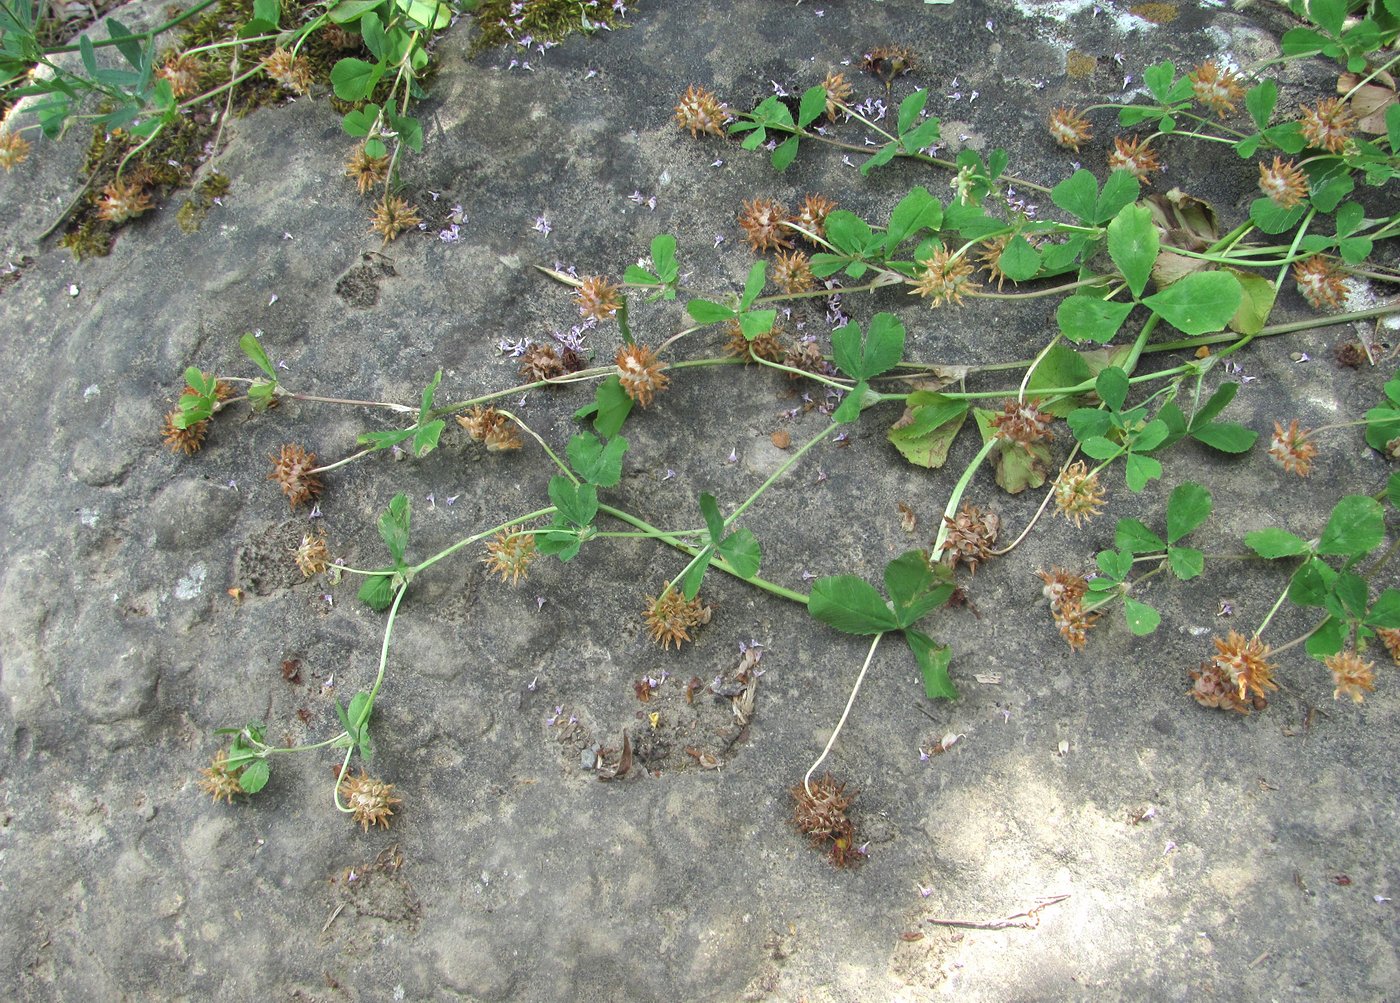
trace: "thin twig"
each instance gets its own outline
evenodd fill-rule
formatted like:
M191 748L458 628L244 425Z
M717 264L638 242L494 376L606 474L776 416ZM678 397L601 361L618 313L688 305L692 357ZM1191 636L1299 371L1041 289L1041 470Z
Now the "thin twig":
M346 903L342 902L337 905L330 915L323 927L321 933L326 933L337 917L345 907Z
M1047 906L1059 903L1069 898L1068 894L1052 896L1043 896L1036 899L1037 904L1026 910L1008 915L1000 919L988 921L936 918L929 918L925 921L937 925L991 930L1009 928L1033 929L1039 925L1039 911Z

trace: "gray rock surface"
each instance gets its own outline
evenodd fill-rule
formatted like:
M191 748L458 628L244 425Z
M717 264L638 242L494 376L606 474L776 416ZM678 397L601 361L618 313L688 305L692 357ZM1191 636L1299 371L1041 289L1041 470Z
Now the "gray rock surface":
M926 86L950 147L1007 148L1014 173L1051 185L1071 169L1041 125L1050 108L1119 93L1120 77L1166 56L1184 67L1221 50L1246 63L1272 55L1278 15L1187 4L1170 27L1081 3L643 3L624 29L569 41L509 70L510 52L470 56L466 22L438 44L424 153L404 161L406 191L433 221L459 202L468 218L458 244L412 233L382 249L341 166L354 147L324 100L298 100L230 124L217 163L233 187L195 235L180 231L175 198L121 233L109 257L81 262L35 237L75 192L76 134L0 179L0 249L34 259L0 297L0 337L6 373L0 467L9 473L0 524L0 955L19 999L565 1000L1380 1000L1400 998L1395 670L1386 665L1365 705L1333 704L1327 674L1296 651L1283 658L1284 689L1266 712L1235 719L1186 700L1187 670L1209 654L1211 633L1263 618L1285 578L1263 562L1219 561L1187 585L1153 581L1144 596L1165 613L1157 635L1136 640L1112 617L1072 656L1049 625L1035 569L1088 561L1123 515L1159 520L1171 486L1189 478L1212 489L1217 512L1195 538L1208 553L1238 553L1244 531L1273 523L1313 536L1338 496L1377 491L1391 469L1353 433L1337 434L1305 483L1266 464L1178 448L1162 481L1133 497L1114 474L1110 513L1079 531L1057 519L967 583L976 608L939 612L933 629L955 649L959 702L926 702L907 651L883 645L827 766L860 792L854 810L870 859L855 870L835 870L789 825L789 796L839 717L867 644L816 625L795 605L713 574L705 583L715 620L678 654L651 645L638 613L683 560L638 540L591 544L572 565L540 561L517 589L489 578L475 546L416 579L398 621L375 721L375 769L404 799L391 829L364 832L333 809L331 753L283 757L256 798L212 805L195 784L225 727L261 718L276 742L320 741L338 730L332 705L373 681L384 623L342 586L302 581L286 551L317 525L352 567L383 561L374 522L396 491L412 498L416 555L544 504L551 467L533 443L518 455L485 454L454 427L423 461L378 457L332 472L314 524L267 480L268 456L291 440L327 459L349 455L362 431L392 427L382 413L292 402L264 416L221 415L193 458L160 449L159 422L181 392L184 367L252 376L237 339L256 329L288 386L309 393L410 403L441 366L441 399L461 400L516 381L498 339L543 338L578 321L571 297L532 264L618 275L662 232L676 235L687 283L718 296L738 287L751 261L733 217L743 199L820 191L877 220L915 183L943 196L948 176L899 165L864 180L835 153L806 149L786 175L728 141L690 138L671 122L673 103L694 82L745 108L781 83L795 94L875 45L902 42L920 56L888 100ZM886 442L881 415L774 486L744 521L763 539L765 575L804 590L803 573L877 576L889 557L927 542L970 442L938 473L906 466ZM780 417L795 401L780 378L726 367L673 371L673 388L629 421L625 478L606 498L664 526L697 524L699 491L735 506L781 462L767 437L781 426L804 442L826 419ZM1260 342L1240 359L1251 377L1229 415L1267 434L1273 419L1347 420L1376 399L1390 370L1336 370L1328 358L1350 326ZM899 310L914 358L958 366L1032 356L1053 328L1053 307L985 302L935 312L893 290L844 304L856 319ZM717 750L732 729L727 705L681 699L683 680L730 672L751 639L766 645L754 721L713 771L699 768L684 746ZM1157 191L1180 184L1237 221L1253 196L1252 163L1171 146ZM581 751L647 732L652 709L666 722L648 765L608 784L579 769ZM558 450L588 391L562 390L511 403ZM679 306L633 304L632 328L652 345L687 325ZM981 474L970 496L1019 530L1040 498L1004 496ZM941 927L928 918L997 919L1061 894L1032 930ZM1101 57L1091 80L1066 78L1068 48ZM650 705L638 704L632 684L665 669L671 677ZM595 359L611 359L618 337L611 324L588 336ZM1104 129L1080 158L1099 172L1112 136ZM886 97L880 83L850 67L860 97ZM1293 637L1311 624L1288 614L1270 636ZM914 536L900 529L901 501L921 517ZM945 735L963 736L942 756L919 756Z

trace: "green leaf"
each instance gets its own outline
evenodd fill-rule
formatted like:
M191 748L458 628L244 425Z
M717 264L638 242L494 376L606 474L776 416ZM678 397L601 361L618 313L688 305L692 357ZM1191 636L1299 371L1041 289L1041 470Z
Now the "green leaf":
M905 628L903 634L919 665L926 695L930 699L957 699L958 692L950 677L951 648L937 644L931 637L915 629Z
M1172 86L1176 73L1174 63L1168 59L1145 68L1143 72L1143 79L1150 92L1160 104L1169 104Z
M928 90L916 90L901 101L897 115L897 132L901 135L910 131L918 120L928 98Z
M1192 417L1190 427L1193 428L1208 423L1223 411L1234 398L1241 385L1230 380L1221 384L1203 406L1199 408Z
M1134 297L1140 297L1144 291L1159 250L1160 241L1157 229L1153 226L1151 209L1143 205L1128 205L1123 208L1107 226L1107 245L1110 256L1127 282Z
M1081 441L1081 450L1092 459L1100 461L1107 461L1115 458L1123 453L1124 449L1120 444L1104 436L1091 436Z
M1085 169L1079 169L1070 177L1061 182L1052 189L1051 196L1052 201L1056 206L1087 224L1092 226L1098 202L1098 185L1093 173Z
M1261 130L1267 127L1278 99L1278 87L1273 79L1267 78L1246 92L1244 103L1256 127Z
M436 32L447 26L451 20L452 12L448 6L435 0L395 0L396 5L412 20L422 27Z
M1341 35L1343 25L1348 12L1347 0L1309 0L1307 6L1309 19L1320 27L1327 33L1335 38Z
M1387 482L1386 495L1387 499L1393 508L1400 509L1400 472L1390 474Z
M604 445L596 435L585 432L572 437L566 448L566 454L575 471L589 483L605 488L613 487L622 479L622 459L628 448L628 440L621 436L615 436Z
M677 278L679 268L676 256L677 241L675 237L668 234L659 234L650 241L650 254L657 276L665 283L671 283Z
M1308 561L1298 568L1290 581L1287 593L1288 600L1300 606L1319 606L1324 605L1337 573L1317 557L1311 557Z
M388 60L389 56L387 49L384 25L377 12L369 11L360 19L360 26L362 39L366 47L377 60L383 62Z
M598 508L597 488L589 483L576 485L567 477L561 474L553 476L548 485L548 492L551 500L564 520L580 528L588 527L592 524Z
M1364 413L1364 418L1366 425L1365 440L1372 448L1384 452L1388 452L1388 443L1400 436L1400 409L1380 407L1370 409Z
M280 21L281 7L279 0L253 0L253 15L255 20L268 23L276 27Z
M1350 174L1339 170L1320 179L1310 177L1310 201L1315 208L1326 213L1333 212L1344 198L1354 190L1354 182Z
M737 314L735 310L724 305L701 299L692 299L686 305L687 312L697 323L706 324L721 322L734 318Z
M1114 219L1126 206L1136 201L1140 193L1140 182L1133 174L1125 170L1115 170L1105 182L1102 193L1096 201L1093 222L1098 225Z
M872 317L867 334L863 338L858 324L852 321L832 332L833 356L838 368L852 378L863 381L894 368L901 360L905 342L905 330L901 321L892 314L881 312Z
M1386 588L1365 616L1365 623L1373 628L1390 629L1400 628L1400 589L1392 588Z
M711 543L717 544L725 535L725 521L718 507L716 499L708 493L700 493L699 498L699 508L706 525Z
M1269 234L1279 234L1293 229L1307 212L1307 206L1302 204L1286 209L1267 197L1253 199L1250 209L1250 219L1261 230Z
M253 333L246 333L240 339L239 346L246 356L273 381L277 379L276 372L271 361L258 338Z
M1087 341L1103 344L1111 340L1133 309L1134 304L1107 301L1091 295L1077 294L1063 299L1057 308L1056 319L1060 330L1069 340L1077 343Z
M258 758L244 766L238 776L238 783L245 794L255 794L264 788L270 777L270 765L266 759Z
M379 517L378 524L379 534L398 565L402 565L409 538L411 508L408 496L401 492L394 496L385 512Z
M955 589L951 567L945 564L930 565L927 554L920 550L910 550L889 562L885 568L884 581L892 602L894 614L899 627L907 628L937 607L945 604Z
M1357 557L1368 553L1380 544L1384 537L1384 515L1380 503L1369 496L1351 495L1341 499L1333 509L1319 542L1318 554Z
M1160 462L1151 457L1145 456L1135 452L1131 452L1126 455L1125 466L1125 477L1128 487L1135 492L1141 491L1150 480L1161 478L1162 473L1162 466Z
M1298 556L1309 553L1311 548L1307 541L1281 528L1270 527L1265 529L1250 532L1245 535L1244 540L1247 546L1260 556L1267 559L1276 559L1286 557Z
M335 96L343 101L354 102L368 98L382 76L385 68L383 64L371 64L354 57L346 57L337 61L331 71L331 80Z
M1365 616L1369 593L1367 581L1355 572L1342 572L1336 581L1334 591L1352 618L1360 619Z
M1024 237L1018 234L1010 240L997 259L997 266L1005 277L1013 282L1027 281L1035 276L1041 268L1041 256Z
M592 415L595 430L599 435L609 438L616 436L634 406L634 402L621 385L620 379L615 373L602 382L596 389L594 402L578 410L574 416L577 421Z
M1134 554L1125 551L1105 550L1099 552L1096 556L1096 564L1105 577L1116 583L1120 583L1126 580L1132 569Z
M1241 286L1242 298L1238 310L1228 323L1228 327L1235 332L1248 335L1258 334L1266 324L1274 305L1277 292L1272 282L1260 275L1232 268L1224 269L1234 276Z
M1138 519L1124 518L1117 522L1114 545L1117 550L1137 554L1153 553L1166 549L1166 543Z
M738 576L744 579L751 579L759 571L761 560L761 546L756 536L747 528L739 528L720 541L716 548L717 552L730 566Z
M930 469L941 467L946 461L949 448L965 420L968 410L967 402L924 391L917 391L908 398L905 418L888 430L887 438L910 463Z
M1190 274L1161 291L1144 299L1143 303L1185 334L1198 335L1221 330L1238 311L1242 296L1239 281L1228 272L1204 271Z
M694 600L698 594L703 581L704 575L714 555L714 550L710 547L706 547L696 556L696 560L689 566L682 578L681 584L683 597L688 601Z
M885 254L893 253L896 247L910 236L924 229L937 230L942 220L942 205L922 186L916 186L896 206L891 215L885 238Z
M873 169L883 166L891 162L899 151L899 145L895 142L889 142L882 146L859 167L862 176L868 176Z
M1082 355L1064 344L1056 343L1044 356L1032 374L1027 386L1027 394L1034 395L1047 390L1080 386L1092 380L1094 374ZM1065 417L1077 408L1076 398L1065 398L1043 406L1042 410L1058 417Z
M352 109L343 116L342 123L343 130L349 135L355 137L366 137L371 133L380 115L380 107L376 104L371 103L366 105L361 109Z
M799 139L796 135L791 135L780 144L774 148L770 155L770 162L773 168L780 172L785 170L794 160L798 151Z
M384 110L385 116L393 130L406 145L415 152L421 152L423 144L423 133L421 124L415 117L398 115L391 106L386 106Z
M832 414L832 421L839 424L851 423L857 420L862 409L864 399L869 387L866 381L860 379Z
M820 84L809 88L804 92L799 104L799 110L796 124L803 129L813 122L824 113L826 104L827 94L826 88Z
M1097 394L1111 412L1121 412L1130 388L1128 375L1118 367L1108 367L1100 372L1095 383Z
M995 480L999 487L1011 494L1017 494L1027 489L1038 489L1049 479L1050 451L1046 443L1036 443L1027 448L1015 442L1005 441L993 450ZM981 426L983 412L979 410L977 415Z
M848 211L839 209L831 212L826 219L826 235L831 244L845 253L859 256L863 254L872 237L872 232L868 224L858 216Z
M1258 437L1258 432L1234 422L1218 422L1191 429L1191 437L1216 450L1231 454L1238 454L1246 452L1252 448Z
M1320 52L1328 43L1328 39L1316 31L1300 27L1295 27L1285 32L1281 39L1281 48L1284 55L1289 56L1300 56Z
M1344 646L1347 631L1345 622L1335 617L1330 617L1305 641L1305 649L1308 655L1318 660L1322 660L1341 651Z
M444 419L437 419L425 425L418 426L414 431L413 440L413 451L415 456L421 457L426 455L438 446L441 434L446 424Z
M758 311L751 311L740 314L738 318L740 329L746 339L750 341L762 334L769 332L775 323L777 313L776 308Z
M371 446L375 449L385 449L399 444L415 436L418 430L416 425L412 428L363 433L357 437L357 443Z
M1156 609L1130 597L1123 596L1125 619L1131 633L1136 636L1143 636L1151 633L1156 630L1160 623L1160 615Z
M1168 543L1175 543L1190 533L1208 518L1212 510L1213 502L1209 491L1203 486L1189 481L1176 486L1168 499L1167 512Z
M393 592L392 588L393 576L389 574L380 574L367 577L358 592L356 597L376 611L386 610L393 602Z
M814 583L808 606L809 613L817 620L842 632L860 635L871 635L897 629L899 625L894 614L873 586L862 579L849 575L825 577Z
M335 24L347 24L359 19L369 12L380 6L383 0L343 0L335 5L326 13Z
M1168 562L1171 569L1178 579L1186 581L1198 576L1204 571L1204 554L1199 550L1193 548L1179 547L1168 547Z

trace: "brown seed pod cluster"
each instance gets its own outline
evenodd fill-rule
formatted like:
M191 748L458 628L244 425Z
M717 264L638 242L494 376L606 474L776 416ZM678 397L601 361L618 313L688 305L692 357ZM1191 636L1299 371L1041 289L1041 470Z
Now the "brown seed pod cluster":
M863 852L856 848L854 824L846 812L856 798L857 791L846 792L845 783L839 783L828 773L816 781L799 783L791 789L790 793L794 803L793 822L799 830L810 838L815 847L826 852L836 867L851 867L865 859Z

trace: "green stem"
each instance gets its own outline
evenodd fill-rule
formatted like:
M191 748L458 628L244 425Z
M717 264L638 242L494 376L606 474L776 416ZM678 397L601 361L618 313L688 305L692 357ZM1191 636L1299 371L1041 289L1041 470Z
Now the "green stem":
M937 564L942 558L943 551L949 532L949 520L954 517L963 495L973 476L997 443L997 439L993 436L985 442L978 453L964 471L951 493L940 520L939 529L929 560L931 564Z
M534 438L550 458L570 481L576 486L582 483L579 479L540 436L526 423L510 411L497 408L497 413L514 422L529 435Z
M820 756L814 761L804 777L803 784L809 795L811 794L810 777L826 758L830 752L849 715L861 685L870 666L884 632L882 632L875 635L841 716Z

